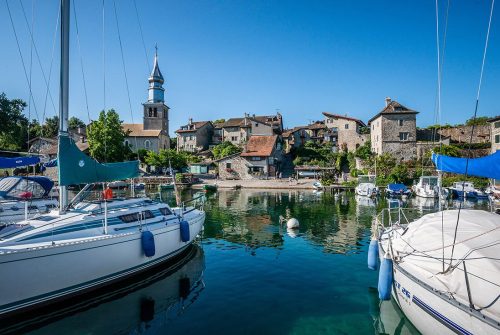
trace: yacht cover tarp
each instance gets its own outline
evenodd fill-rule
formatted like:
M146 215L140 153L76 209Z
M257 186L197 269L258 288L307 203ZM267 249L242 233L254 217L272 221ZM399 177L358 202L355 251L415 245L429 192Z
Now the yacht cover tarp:
M36 156L24 156L22 157L13 157L9 158L5 157L0 157L0 168L13 168L34 165L40 162L40 158Z
M88 156L78 149L73 140L66 136L59 136L58 160L59 174L59 185L65 186L69 185L102 182L106 182L137 177L139 174L139 161L134 161L115 163L100 163Z
M387 189L394 192L405 191L407 191L407 189L405 185L403 184L399 184L396 183L392 184L388 184Z
M445 270L449 267L458 213L458 210L449 210L426 215L408 225L406 232L393 240L393 250L400 258L399 265L416 277L440 291L449 292L463 304L468 305L468 295L464 272L464 262L467 270L472 300L475 306L482 308L488 306L500 293L500 215L480 210L461 209L452 262L453 270L443 272L443 244L444 250ZM484 309L482 312L500 321L500 299L490 307Z
M465 174L467 165L467 174L473 176L483 177L496 179L500 179L500 150L490 155L478 158L469 158L471 159L463 158L451 157L432 153L432 159L438 171L450 172L460 174Z

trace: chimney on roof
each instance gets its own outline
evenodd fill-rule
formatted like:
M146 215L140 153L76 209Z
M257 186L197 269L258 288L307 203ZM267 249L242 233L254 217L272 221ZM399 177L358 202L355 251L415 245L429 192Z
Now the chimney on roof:
M189 124L190 126L193 122L193 119L191 118L189 118Z
M387 107L391 102L391 98L390 97L386 97L385 100L385 106Z

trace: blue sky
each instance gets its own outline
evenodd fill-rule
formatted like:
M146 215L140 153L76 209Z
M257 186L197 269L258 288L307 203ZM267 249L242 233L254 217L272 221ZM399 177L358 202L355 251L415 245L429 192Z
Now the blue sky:
M170 134L191 117L197 120L238 117L245 113L273 114L278 108L283 115L287 128L322 118L321 112L346 114L366 121L384 106L384 98L388 96L419 112L417 122L419 126L433 125L435 118L436 72L435 2L431 0L411 1L366 0L350 1L270 1L247 0L206 1L136 1L148 54L148 61L151 66L155 42L159 49L159 64L165 78L166 102L171 108ZM451 0L442 83L442 123L462 123L473 114L490 5L490 0ZM142 122L142 104L147 98L147 78L150 70L145 57L133 0L117 0L116 4L130 90L132 113L129 108L112 1L105 0L106 108L116 108L125 122ZM102 0L75 0L82 52L78 50L73 14L71 32L70 114L88 122L80 63L83 57L91 118L96 118L99 110L104 108L102 52ZM0 89L11 98L29 99L29 92L5 2L0 4ZM58 0L23 0L28 22L34 21L34 37L44 70L48 77L54 31L58 10ZM496 101L500 84L500 23L495 9L479 110L479 116L491 116L500 114ZM11 11L29 77L30 52L30 38L19 1L9 0ZM35 105L40 119L44 116L45 85L38 62L33 51L32 88L35 101L31 109L31 118L36 118ZM58 39L50 82L50 91L56 107L58 102ZM45 112L46 117L56 113L49 99ZM446 2L441 0L441 22L443 27Z

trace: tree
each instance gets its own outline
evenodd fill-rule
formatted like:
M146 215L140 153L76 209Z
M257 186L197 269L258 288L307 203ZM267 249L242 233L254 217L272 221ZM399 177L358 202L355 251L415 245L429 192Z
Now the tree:
M225 119L223 118L219 119L218 119L214 121L213 120L213 124L220 124L225 122Z
M45 123L42 127L42 136L51 138L57 136L59 131L59 119L58 115L53 117L45 119Z
M68 121L68 127L69 129L73 129L84 128L86 125L83 121L76 117L71 117Z
M170 164L173 169L180 170L186 167L188 162L188 155L183 152L178 152L173 149L161 149L158 154L152 151L148 152L145 160L147 164L152 166L159 167L170 167Z
M460 150L456 146L450 145L442 145L434 148L433 151L434 153L448 156L455 157L460 157Z
M175 138L170 138L170 149L176 149L177 147L177 137L173 137Z
M27 106L25 102L20 99L15 99L9 100L5 94L1 92L0 97L0 148L7 150L19 150L25 146L25 142L27 137L26 134L28 121L23 114L23 110Z
M368 141L361 146L356 149L355 153L355 157L358 157L362 159L367 159L372 156L371 147L371 143L372 142Z
M475 125L475 126L482 125L488 125L488 123L489 117L477 117L475 118L471 118L466 121L466 126L470 126Z
M36 119L33 119L29 124L29 140L42 136L42 127Z
M220 144L219 144L212 149L212 152L215 158L217 159L241 152L241 149L237 146L228 141L226 141Z
M112 162L123 161L126 157L130 156L130 148L125 145L124 141L127 134L122 129L122 123L117 112L113 108L107 112L101 110L98 120L91 123L88 129L87 133L89 145L89 151L91 156L101 162Z

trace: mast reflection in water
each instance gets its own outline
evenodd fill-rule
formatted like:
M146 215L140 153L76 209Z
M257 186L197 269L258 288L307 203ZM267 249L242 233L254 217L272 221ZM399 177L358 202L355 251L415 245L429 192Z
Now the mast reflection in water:
M50 306L29 317L23 314L23 321L16 324L2 325L1 333L19 333L31 330L38 334L62 334L77 333L96 334L155 333L164 327L172 320L180 316L196 301L204 289L203 274L205 267L205 259L204 252L198 245L194 244L173 261L158 267L149 272L116 285L104 289L96 294L86 296L66 302L64 306Z

